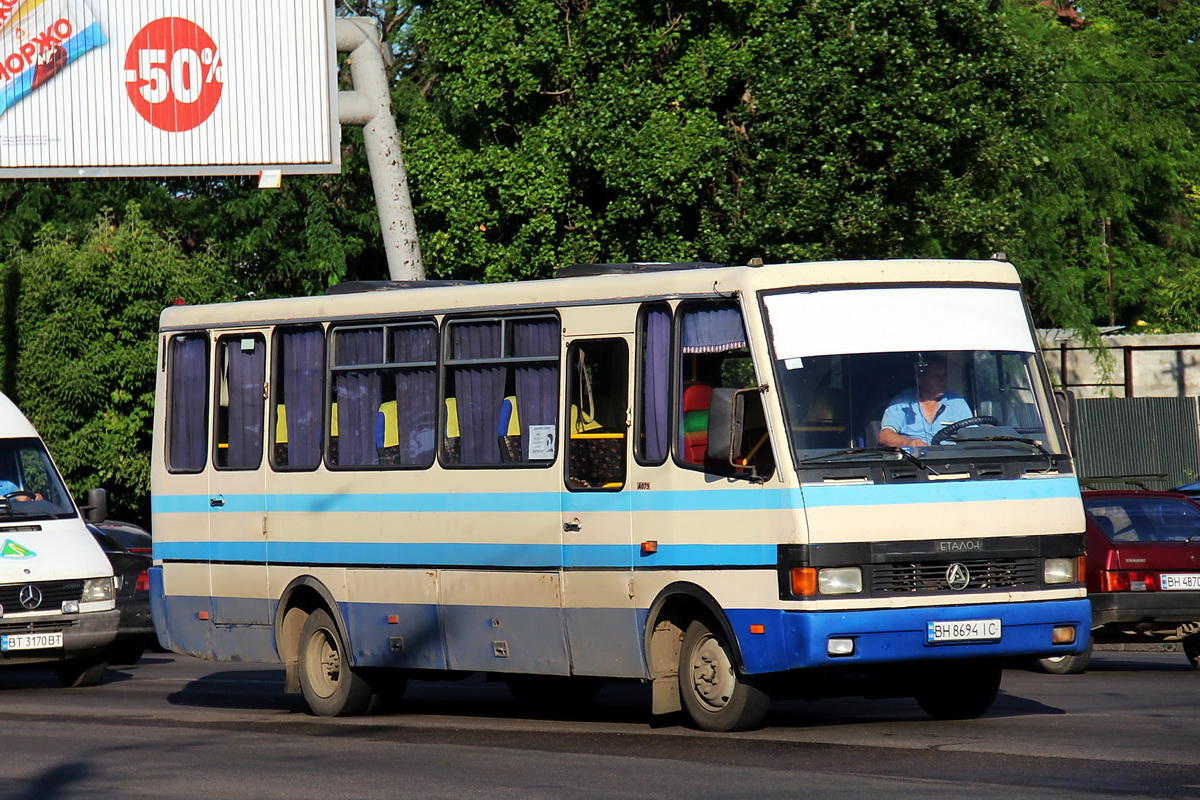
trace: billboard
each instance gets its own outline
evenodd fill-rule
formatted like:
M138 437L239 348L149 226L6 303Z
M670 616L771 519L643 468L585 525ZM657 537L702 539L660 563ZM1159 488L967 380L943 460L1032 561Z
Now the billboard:
M0 178L253 174L265 169L294 174L340 171L333 0L0 0Z

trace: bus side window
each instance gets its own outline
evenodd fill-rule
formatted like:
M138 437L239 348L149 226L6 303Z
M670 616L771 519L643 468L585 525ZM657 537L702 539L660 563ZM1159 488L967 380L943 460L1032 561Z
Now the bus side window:
M433 462L435 449L437 340L436 328L431 321L398 322L380 325L339 327L333 331L329 461L332 466L351 467L429 467Z
M636 425L637 434L635 450L639 462L649 465L658 465L665 462L670 448L670 422L671 311L666 304L656 303L645 306L639 318L638 329L638 372Z
M201 472L207 459L208 396L207 388L209 354L207 337L201 334L189 334L171 337L168 344L168 369L166 458L170 469L175 472Z
M716 426L728 431L728 420L714 420L710 411L713 390L718 388L741 389L757 385L740 310L736 303L728 301L694 301L681 304L679 310L679 380L676 385L677 454L681 464L709 472L730 473L734 468L729 462L708 457L709 433Z
M628 347L622 339L573 342L568 354L569 408L567 448L567 486L572 489L601 489L616 490L623 487L626 479L626 427L628 396Z
M217 353L218 377L216 419L217 423L215 460L217 469L256 470L262 460L266 355L265 341L260 334L226 336L218 340Z
M447 324L446 365L443 395L446 410L442 455L443 463L482 467L503 464L547 465L555 460L557 448L556 438L559 397L559 355L562 330L556 316L533 316L451 320Z
M276 333L274 343L273 391L275 420L272 430L272 463L277 469L313 469L319 465L321 458L324 385L325 375L325 340L321 327L280 328Z

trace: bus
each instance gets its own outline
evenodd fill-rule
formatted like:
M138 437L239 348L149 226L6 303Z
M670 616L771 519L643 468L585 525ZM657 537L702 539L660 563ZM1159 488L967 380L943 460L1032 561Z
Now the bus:
M161 645L211 660L282 663L286 691L299 692L314 715L356 715L402 693L408 680L487 675L530 704L586 703L609 677L647 682L652 714L683 712L702 730L727 731L760 726L772 699L855 695L912 697L934 719L974 718L991 708L1006 660L1078 654L1086 650L1090 612L1083 582L1084 518L1079 488L1016 270L1001 261L866 260L729 267L699 263L574 265L545 280L492 284L440 281L348 284L321 296L167 308L161 316L152 473L152 611ZM886 416L937 372L946 385L932 435L885 444L898 427Z

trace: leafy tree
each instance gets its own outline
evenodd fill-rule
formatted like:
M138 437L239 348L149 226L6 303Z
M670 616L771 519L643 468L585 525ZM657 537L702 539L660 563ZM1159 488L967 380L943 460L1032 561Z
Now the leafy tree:
M1053 55L1054 70L1043 79L1055 88L1047 126L1038 132L1040 156L1023 177L1022 237L1007 248L1024 269L1035 313L1040 322L1076 327L1148 320L1151 330L1200 330L1200 314L1193 288L1200 273L1200 141L1196 133L1200 128L1200 48L1200 6L1174 0L1098 0L1086 4L1082 25L1061 25L1053 9L1030 3L1015 5L1012 23L1021 35Z
M818 0L808 3L695 0L680 2L505 0L485 4L442 0L424 5L410 25L418 61L397 92L424 251L435 273L495 280L546 276L553 268L572 261L700 258L718 261L909 255L986 256L1016 233L1018 192L1002 176L1031 159L1030 131L1038 126L1044 89L1035 79L1045 56L1024 46L1008 30L998 2L912 4L898 0Z
M110 489L114 516L127 513L137 519L148 519L150 443L154 402L157 318L162 309L180 297L194 303L230 300L231 275L222 261L203 249L186 254L176 236L159 232L131 202L118 225L111 215L99 215L84 236L48 224L36 236L33 248L8 262L21 288L14 317L22 340L16 363L16 400L42 434L76 495L95 485Z

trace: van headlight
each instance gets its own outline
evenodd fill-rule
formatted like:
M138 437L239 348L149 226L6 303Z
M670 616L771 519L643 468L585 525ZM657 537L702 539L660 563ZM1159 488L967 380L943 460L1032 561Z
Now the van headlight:
M1044 563L1044 580L1046 584L1067 584L1076 582L1076 558L1045 558Z
M81 600L84 602L91 602L112 600L115 596L113 579L110 575L109 577L88 579L84 581Z

